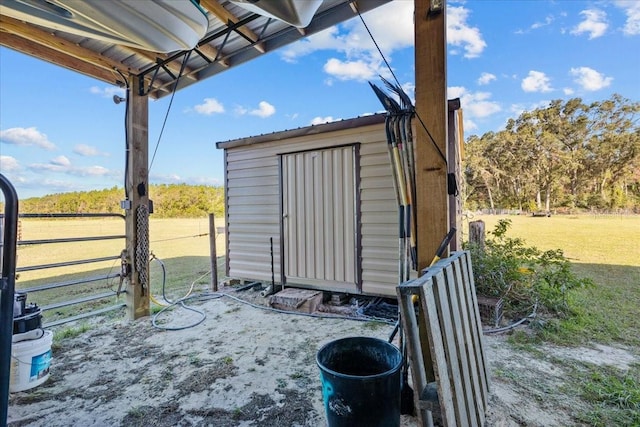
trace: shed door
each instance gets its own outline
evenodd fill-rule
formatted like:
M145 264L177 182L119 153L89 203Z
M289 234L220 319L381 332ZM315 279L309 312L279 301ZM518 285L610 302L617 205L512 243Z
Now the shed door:
M352 292L358 289L356 254L357 229L355 145L335 148L282 155L282 160L284 272L286 282L310 285L318 289Z

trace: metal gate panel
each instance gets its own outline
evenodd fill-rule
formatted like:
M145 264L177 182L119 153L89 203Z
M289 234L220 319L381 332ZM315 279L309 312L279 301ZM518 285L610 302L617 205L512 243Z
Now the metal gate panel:
M348 291L357 290L357 278L356 251L357 233L355 160L354 145L329 149L294 153L282 155L282 205L283 209L284 273L287 282L310 285L325 289L342 289Z

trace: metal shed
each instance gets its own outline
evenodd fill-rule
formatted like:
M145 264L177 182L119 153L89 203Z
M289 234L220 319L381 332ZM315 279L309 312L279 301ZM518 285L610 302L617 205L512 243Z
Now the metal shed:
M258 136L216 143L217 148L224 149L226 222L227 226L227 276L247 280L271 281L272 267L276 280L283 284L323 290L361 294L394 296L398 278L398 228L397 207L389 161L383 114L362 117ZM273 249L273 266L270 258Z

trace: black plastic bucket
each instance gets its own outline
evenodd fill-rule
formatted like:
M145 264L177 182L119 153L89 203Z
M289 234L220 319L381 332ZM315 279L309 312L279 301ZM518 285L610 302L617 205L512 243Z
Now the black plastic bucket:
M316 359L320 372L325 410L329 427L349 426L347 427L362 426L373 427L377 426L392 427L400 425L400 401L402 356L400 351L393 345L383 340L369 337L349 337L333 341L325 345L318 351Z

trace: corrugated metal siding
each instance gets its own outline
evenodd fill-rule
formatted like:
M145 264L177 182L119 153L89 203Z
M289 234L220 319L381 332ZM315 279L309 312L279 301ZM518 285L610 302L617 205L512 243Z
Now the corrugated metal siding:
M360 184L362 293L394 296L397 283L398 235L397 207L389 163L384 123L374 125L300 137L280 141L241 146L227 149L226 162L228 230L229 276L254 280L271 281L269 237L274 238L274 250L276 281L280 277L281 265L279 172L278 155L360 143Z
M395 290L398 280L398 211L387 147L384 125L379 125L371 136L374 142L360 145L360 167L362 258L363 293L395 296Z

